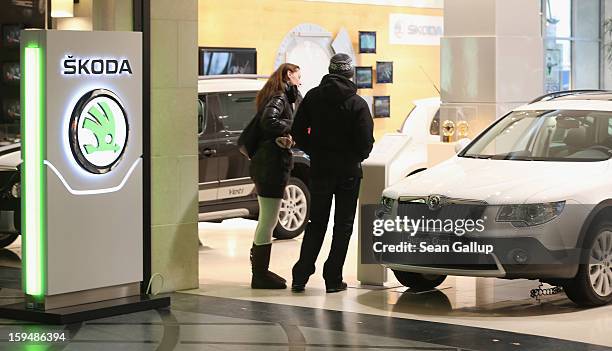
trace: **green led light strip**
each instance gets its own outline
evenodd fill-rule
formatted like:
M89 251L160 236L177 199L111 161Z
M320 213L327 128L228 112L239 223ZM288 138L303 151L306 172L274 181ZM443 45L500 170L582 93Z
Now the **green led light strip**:
M39 47L30 45L25 48L24 57L24 85L22 93L23 97L22 142L23 157L22 180L23 193L22 198L22 238L24 242L24 289L27 294L38 300L44 298L45 288L45 257L44 253L45 237L45 177L43 164L45 152L45 141L44 136L45 122L43 106L44 102L44 75L42 51Z

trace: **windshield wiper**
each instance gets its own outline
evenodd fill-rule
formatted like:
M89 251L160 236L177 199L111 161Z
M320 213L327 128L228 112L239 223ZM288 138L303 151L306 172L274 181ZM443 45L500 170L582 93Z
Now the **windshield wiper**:
M468 155L466 154L461 157L463 157L475 159L489 159L493 157L495 155Z
M500 160L509 160L528 161L534 161L533 157L524 155L522 155L512 152L509 153L501 154L494 155L490 157L491 159Z
M535 158L531 157L515 157L517 158L513 158L510 160L525 161L535 161Z
M510 153L506 153L508 154L486 155L463 155L463 157L477 159L483 159L504 160L508 160L529 161L534 161L534 157L522 156L514 156Z

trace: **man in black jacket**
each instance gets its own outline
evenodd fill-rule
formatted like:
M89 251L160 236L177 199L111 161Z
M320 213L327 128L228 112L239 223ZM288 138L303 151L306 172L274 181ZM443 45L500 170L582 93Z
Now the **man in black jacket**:
M298 147L310 156L311 201L310 220L304 235L299 260L293 268L292 291L302 292L309 278L315 271L315 263L323 242L330 214L332 199L335 195L335 209L333 235L330 253L324 267L323 275L326 285L326 291L330 293L346 290L347 286L342 279L342 272L353 227L362 174L361 162L369 156L374 142L372 117L368 106L364 99L357 95L357 87L351 80L354 74L354 68L351 58L345 54L336 54L330 61L329 74L324 77L319 86L308 92L301 103L294 120L292 132Z

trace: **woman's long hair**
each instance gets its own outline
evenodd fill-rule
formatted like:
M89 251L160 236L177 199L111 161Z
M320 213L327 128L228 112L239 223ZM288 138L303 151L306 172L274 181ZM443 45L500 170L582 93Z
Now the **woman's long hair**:
M263 109L271 97L278 94L284 93L286 81L288 80L288 71L294 73L301 68L296 65L289 63L285 63L280 65L276 71L272 74L262 89L258 93L256 97L256 102L257 110L260 111Z

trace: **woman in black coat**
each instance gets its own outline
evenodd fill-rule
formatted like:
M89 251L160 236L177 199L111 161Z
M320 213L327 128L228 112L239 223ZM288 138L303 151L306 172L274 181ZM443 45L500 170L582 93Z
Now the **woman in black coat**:
M294 143L290 133L292 122L295 102L299 99L298 87L301 79L300 68L294 64L284 63L272 75L257 96L256 101L262 138L258 144L257 150L251 160L250 167L250 175L255 184L258 196L259 210L259 217L251 253L252 275L251 288L256 289L286 289L286 282L283 278L268 270L271 250L272 234L278 220L282 198L293 167L291 149Z

